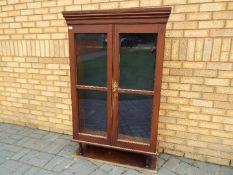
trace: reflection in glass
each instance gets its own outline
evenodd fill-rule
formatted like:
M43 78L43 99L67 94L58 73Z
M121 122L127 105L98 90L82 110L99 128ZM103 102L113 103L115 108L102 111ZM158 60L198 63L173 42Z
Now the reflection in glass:
M138 142L149 143L150 135L151 124L152 110L153 96L140 95L134 94L119 94L119 108L118 115L119 119L118 133L119 131L118 138L120 139L129 140Z
M106 86L107 58L107 34L101 34L97 33L99 34L76 34L76 45L77 67L77 81L79 85L101 86Z
M119 83L121 88L131 89L146 90L154 90L154 78L156 50L157 38L157 34L143 33L144 34L136 33L131 34L120 34L120 42L121 46L120 49L120 83Z
M107 114L106 92L95 91L83 90L78 90L79 117L80 125L80 132L83 133L87 133L91 134L98 135L106 136L107 124L106 118Z

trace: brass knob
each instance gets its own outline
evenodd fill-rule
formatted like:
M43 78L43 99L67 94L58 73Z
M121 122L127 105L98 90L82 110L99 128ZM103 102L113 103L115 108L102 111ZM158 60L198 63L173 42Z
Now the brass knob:
M113 81L112 84L112 91L115 92L118 90L118 83L115 81Z

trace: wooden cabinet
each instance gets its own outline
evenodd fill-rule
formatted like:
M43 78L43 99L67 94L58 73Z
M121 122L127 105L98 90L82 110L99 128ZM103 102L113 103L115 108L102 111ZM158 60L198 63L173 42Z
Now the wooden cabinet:
M157 135L159 111L161 84L163 59L164 51L164 42L166 25L171 9L169 8L147 8L143 9L133 9L94 11L62 12L68 24L71 74L72 109L73 117L73 139L80 143L90 144L117 149L136 152L152 156L156 156L157 144Z

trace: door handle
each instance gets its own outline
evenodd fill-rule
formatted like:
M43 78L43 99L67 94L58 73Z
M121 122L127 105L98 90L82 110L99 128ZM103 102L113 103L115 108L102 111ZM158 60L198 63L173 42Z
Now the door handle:
M117 92L118 88L118 83L115 81L113 81L112 84L112 90L114 93Z

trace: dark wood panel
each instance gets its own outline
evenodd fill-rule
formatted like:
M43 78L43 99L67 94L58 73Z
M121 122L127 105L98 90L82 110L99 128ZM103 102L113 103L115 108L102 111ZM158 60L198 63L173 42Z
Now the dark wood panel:
M62 12L66 20L69 25L72 24L99 23L115 23L113 24L122 23L166 23L170 14L172 8L168 7L163 7L161 8L142 8L120 9L113 10L83 11L68 11Z

